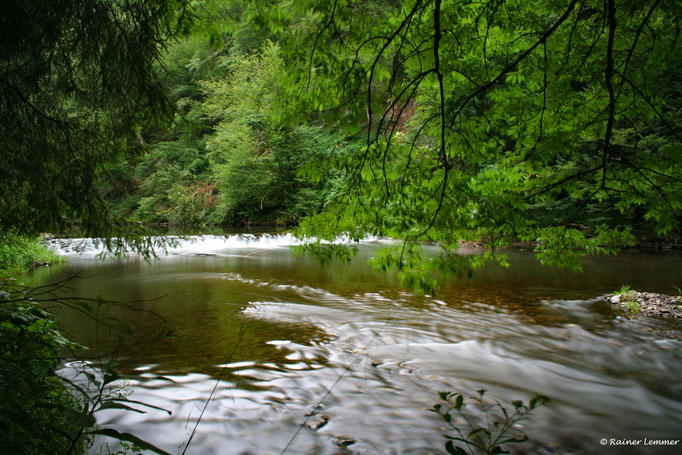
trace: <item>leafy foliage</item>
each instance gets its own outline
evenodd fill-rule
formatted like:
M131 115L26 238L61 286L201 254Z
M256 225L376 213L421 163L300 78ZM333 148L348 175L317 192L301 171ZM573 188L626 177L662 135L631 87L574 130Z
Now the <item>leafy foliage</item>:
M59 362L58 347L67 343L63 336L58 332L46 313L33 303L8 304L9 295L3 286L0 304L0 389L3 399L0 409L0 436L3 442L0 452L9 454L20 453L33 454L56 453L67 453L73 443L68 434L78 431L78 427L72 424L63 412L71 406L72 399L54 372Z
M435 0L373 1L206 0L189 4L185 0L97 1L80 10L77 0L31 1L12 7L3 19L7 36L1 55L9 72L2 72L4 153L7 157L0 223L27 231L83 219L87 231L135 230L136 224L110 223L108 211L146 223L185 225L267 222L301 224L300 236L330 240L341 234L362 238L367 233L401 239L405 246L376 260L377 268L397 268L408 285L430 292L448 275L466 276L469 268L488 260L507 261L497 250L519 240L536 244L540 261L580 271L580 258L587 254L609 254L634 242L633 233L675 234L679 232L682 195L679 10L674 0L540 0L527 2ZM471 265L454 255L460 241L482 241L491 251ZM442 245L442 254L434 260L419 258L422 241ZM52 28L43 38L27 17L43 18ZM160 121L174 117L168 130Z
M37 241L39 240L21 234L11 233L0 234L0 277L14 276L31 269L38 265L60 262L62 259Z
M364 14L377 5L358 1L296 2L314 25L297 23L295 15L280 22L269 13L263 18L299 38L284 51L299 63L299 78L306 66L308 77L297 85L322 109L335 112L327 118L341 126L349 115L366 136L365 146L349 158L344 156L327 163L330 167L348 169L350 177L332 216L309 221L304 230L327 238L354 225L366 232L398 238L408 242L436 242L444 248L439 260L446 262L460 240L481 240L492 250L520 239L536 242L542 262L580 269L579 260L584 254L610 253L633 242L629 226L644 222L660 236L679 230L682 205L681 133L679 119L679 9L674 1L573 1L561 0L514 3L496 0L477 2L411 0L378 8L370 19ZM489 256L504 261L504 255ZM309 44L301 51L301 40ZM400 270L402 260L393 263Z
M169 223L177 225L189 225L210 224L215 221L216 193L214 186L206 181L209 175L209 161L200 144L193 143L184 138L176 141L162 142L155 146L151 153L135 168L135 175L139 188L139 199L134 213L141 221L155 223Z
M73 441L90 440L96 435L109 437L125 443L130 443L130 447L139 450L149 450L162 455L168 455L166 451L130 433L123 432L110 428L103 428L96 425L95 414L100 411L108 409L118 409L136 413L146 413L146 409L154 409L171 414L167 410L142 402L127 398L127 389L120 384L122 379L117 373L115 367L115 361L110 360L103 370L96 369L86 363L71 366L79 371L74 379L61 379L68 382L69 388L77 398L75 408L68 408L67 417L79 430L76 434L71 435ZM130 453L126 451L122 453Z
M14 301L12 290L16 288L18 282L11 276L27 271L36 264L54 260L56 256L32 238L8 233L0 235L0 390L3 400L0 404L0 438L3 442L0 452L9 454L20 453L32 454L55 453L66 453L71 443L62 432L76 429L65 419L62 409L70 405L70 397L54 373L59 361L58 348L67 342L43 310L31 301Z
M118 372L117 356L124 351L130 353L140 344L172 338L172 331L160 315L160 331L136 338L129 346L127 342L134 332L134 326L115 318L102 316L107 307L113 305L133 310L135 306L129 302L112 302L99 298L95 299L60 297L60 291L66 287L71 279L39 287L25 286L10 278L3 278L0 288L0 338L2 342L0 353L0 390L7 398L0 408L0 432L3 438L2 453L84 453L91 445L96 435L102 435L128 443L137 448L163 454L167 452L133 435L96 425L95 414L106 409L120 409L143 414L148 409L170 412L149 404L128 399L124 379ZM107 360L100 368L89 362L70 362L68 368L58 376L55 371L61 362L64 350L68 349L77 357L76 351L85 348L68 341L58 329L48 313L41 308L47 305L68 307L90 317L94 323L118 335L120 342L113 353L105 353Z
M224 78L202 82L206 96L205 110L216 125L216 132L208 144L215 164L216 177L225 221L232 222L247 220L260 221L273 218L284 222L296 222L305 216L320 211L324 202L324 192L319 180L310 182L301 175L301 170L307 162L326 159L341 140L339 136L324 131L321 127L301 124L290 126L287 121L286 94L285 64L280 55L280 46L267 41L261 51L246 56L223 59L224 65L229 65L230 73Z
M519 422L528 418L530 413L538 407L547 405L549 401L547 397L538 395L525 404L520 400L512 401L513 410L509 410L495 400L491 403L484 396L487 391L482 388L475 397L471 397L471 402L467 404L463 395L459 393L447 392L440 392L439 397L442 403L435 404L431 411L439 414L457 436L443 435L447 440L445 448L448 453L454 455L464 455L476 453L483 453L488 455L510 453L503 448L503 444L521 443L528 440L527 435L520 438L511 435L514 427ZM485 416L482 423L475 422L474 416L464 410L467 405L475 405Z
M0 237L0 392L4 398L0 408L0 436L3 442L0 452L9 454L86 453L96 435L102 435L130 443L130 447L149 450L163 454L167 452L131 434L96 426L95 413L105 409L124 409L134 412L145 412L144 407L160 409L145 403L129 400L116 369L116 355L112 356L101 371L84 362L79 363L80 368L77 376L71 379L55 374L65 350L74 352L84 347L69 342L57 328L49 313L43 309L47 304L69 307L91 317L95 323L119 334L121 343L133 332L133 326L114 318L100 318L100 311L110 305L133 309L130 304L123 302L109 302L102 299L88 299L59 297L59 291L68 285L70 279L53 284L37 287L26 286L11 275L24 272L48 259L54 261L56 256L35 240L24 236L7 234ZM157 340L169 338L173 334L161 317L161 330L156 336ZM116 350L125 349L121 344Z
M630 293L630 285L622 285L620 289L613 294L616 295L620 295L622 299L626 299L629 297Z
M622 285L620 289L613 294L620 297L620 304L626 308L629 312L633 314L637 314L641 312L641 303L637 300L635 292L630 290L630 285Z
M11 227L23 232L54 230L70 222L81 222L87 232L112 232L114 227L96 184L102 167L125 156L139 152L138 127L169 117L173 111L152 71L168 39L185 29L190 22L186 0L144 0L129 2L110 0L28 0L4 5L0 26L0 134L2 138L0 168L0 227L7 229Z
M177 108L177 114L171 131L148 129L142 135L151 152L137 159L109 168L104 174L103 191L109 204L120 214L147 223L186 226L204 226L216 224L295 223L305 216L318 211L327 203L329 193L337 189L341 171L328 169L313 178L309 163L328 157L347 146L342 136L319 123L309 123L296 97L288 95L292 87L279 45L265 39L251 40L246 14L238 3L206 2L194 11L201 26L169 48L163 59L165 66L162 81Z

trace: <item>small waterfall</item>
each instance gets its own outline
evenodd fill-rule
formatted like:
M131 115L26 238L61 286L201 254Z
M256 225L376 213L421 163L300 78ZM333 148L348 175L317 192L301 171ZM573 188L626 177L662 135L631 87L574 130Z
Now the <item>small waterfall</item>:
M180 237L174 236L165 237L173 242L174 246L168 246L165 250L159 249L156 253L161 257L168 255L218 255L250 250L265 250L282 249L301 244L301 240L289 233L283 234L263 234L201 235ZM59 255L71 257L93 257L107 253L103 239L93 238L60 238L43 241L45 245ZM360 243L378 242L378 238L368 236ZM163 237L151 237L152 244L162 244ZM335 241L341 243L349 243L348 237L341 236Z

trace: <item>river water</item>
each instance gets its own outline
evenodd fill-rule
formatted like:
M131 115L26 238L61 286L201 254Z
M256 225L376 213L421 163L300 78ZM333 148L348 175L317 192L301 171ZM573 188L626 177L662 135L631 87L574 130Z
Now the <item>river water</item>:
M511 269L489 264L470 280L450 283L435 296L416 296L400 288L394 275L373 273L365 261L389 241L375 239L362 242L357 257L349 264L323 264L289 249L294 240L288 235L190 237L152 263L137 257L102 260L95 257L98 248L87 240L52 240L49 247L69 257L68 264L39 270L34 277L35 285L69 279L61 295L132 302L125 307L103 305L98 316L103 321L126 321L136 325L136 332L124 343L106 326L93 324L84 312L52 308L68 338L91 348L78 356L93 363L116 355L129 398L163 408L140 413L110 409L97 413L99 425L134 434L174 454L444 454L445 422L429 409L438 402L438 391L458 391L469 397L484 387L489 397L505 404L542 393L552 400L514 428L513 436L529 435L530 442L505 447L521 453L652 453L681 453L682 442L673 448L648 445L653 441L682 439L682 350L679 322L622 315L599 298L628 283L633 289L671 293L682 284L681 255L634 254L587 258L582 275L540 266L530 252L510 252ZM162 317L173 327L176 338L154 342L149 334L160 327ZM61 373L73 377L82 363L67 363ZM472 420L485 419L481 410L471 405L466 408ZM620 441L638 445L614 445Z

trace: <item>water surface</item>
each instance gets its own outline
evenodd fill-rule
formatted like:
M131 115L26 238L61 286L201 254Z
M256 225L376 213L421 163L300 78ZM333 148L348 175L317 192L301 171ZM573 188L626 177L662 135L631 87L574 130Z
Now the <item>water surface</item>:
M415 296L399 287L393 275L372 273L365 260L387 241L373 239L362 243L358 257L349 265L319 263L311 257L293 255L290 236L193 237L151 264L138 257L102 261L94 257L96 250L86 241L80 254L74 250L75 241L52 241L52 248L69 256L69 265L40 271L35 283L47 283L79 275L68 282L67 295L131 302L128 309L115 306L102 307L99 317L129 321L137 327L135 350L123 350L113 331L93 324L84 312L56 310L68 338L92 348L81 356L92 360L117 356L131 397L171 411L151 410L145 414L107 410L98 415L99 424L134 433L171 453L182 453L197 426L186 454L304 454L367 453L411 454L444 453L443 421L427 410L438 401L437 391L452 390L470 395L482 387L504 404L539 393L551 397L551 405L538 410L514 432L528 435L532 441L516 448L520 453L543 450L547 453L678 453L679 448L602 446L599 439L682 439L682 354L678 322L623 315L599 298L625 284L640 290L673 293L682 283L682 257L674 255L634 254L586 260L583 275L540 266L530 252L510 252L511 269L492 265L478 272L472 280L449 284L436 296ZM163 317L179 337L161 342L150 342ZM483 415L472 408L473 419Z

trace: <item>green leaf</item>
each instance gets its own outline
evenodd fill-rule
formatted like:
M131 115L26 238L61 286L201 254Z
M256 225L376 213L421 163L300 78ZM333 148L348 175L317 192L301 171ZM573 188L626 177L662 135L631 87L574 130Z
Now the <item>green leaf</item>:
M85 428L94 426L96 422L95 418L90 414L83 413L67 407L63 407L63 412L67 420L72 424L81 427Z
M140 410L126 405L122 403L111 401L106 401L101 404L95 412L98 412L105 409L122 409L138 413L146 413L146 411Z
M457 446L454 446L453 442L451 441L447 441L445 445L445 448L448 453L448 454L455 455L468 455L466 451L464 451L461 447Z
M520 439L516 438L510 438L500 441L500 444L509 443L520 443L524 442L528 440L528 438L529 437L525 436L524 437Z
M171 454L140 438L129 433L123 433L116 431L118 430L104 428L106 429L97 429L86 433L86 434L101 435L116 439L120 441L131 442L143 450L150 450L161 455L171 455Z
M110 401L138 404L146 407L162 411L168 414L168 415L172 415L171 411L151 404L135 400L131 400L126 398L121 398L123 399L111 399Z
M102 384L101 380L97 378L95 374L89 371L83 371L84 374L92 384L94 384L98 387Z
M467 438L469 438L472 436L481 432L485 432L486 434L490 435L490 433L487 429L483 428L473 429L469 434L468 432Z
M538 400L540 399L536 396L537 397L532 398L529 403L529 407L532 409L536 407L538 404Z
M87 312L91 314L93 314L93 309L92 305L84 302L75 302L75 304L79 306L85 310Z
M454 408L458 410L458 411L461 410L461 409L463 405L463 397L460 393L455 400Z
M120 377L115 371L109 370L104 375L103 380L104 378L104 383L105 385L120 379Z

